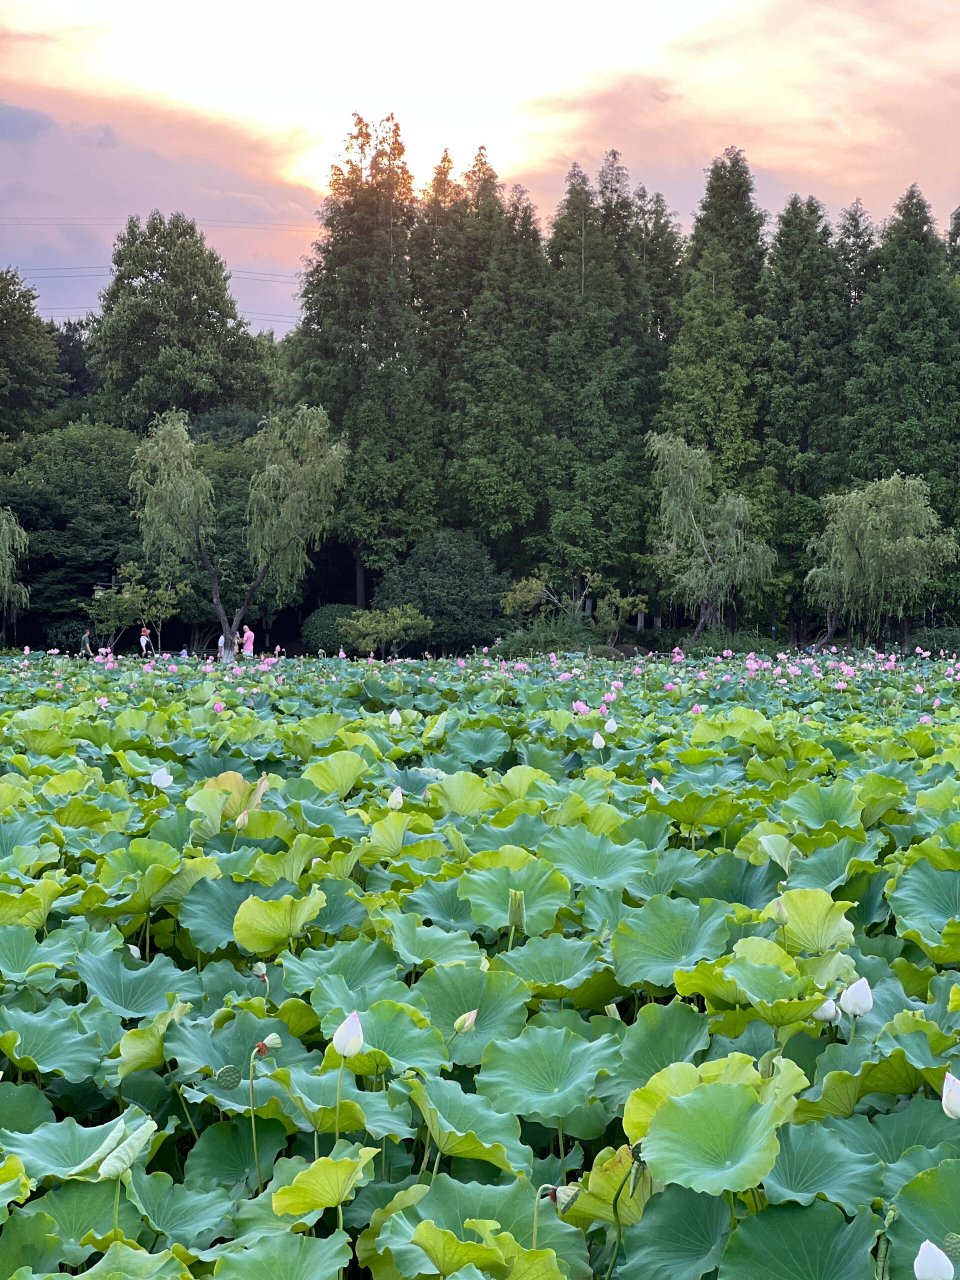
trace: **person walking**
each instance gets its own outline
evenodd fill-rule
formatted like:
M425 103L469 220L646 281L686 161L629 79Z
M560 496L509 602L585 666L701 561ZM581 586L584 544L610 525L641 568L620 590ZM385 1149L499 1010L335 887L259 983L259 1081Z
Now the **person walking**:
M224 634L220 633L217 644L217 660L222 663L225 659L225 648L226 642Z
M143 625L140 631L140 644L142 657L145 661L149 650L150 654L155 654L155 650L152 642L149 626Z
M254 655L254 649L255 633L244 623L243 630L242 649L244 658L252 658Z
M80 656L85 660L89 660L93 658L93 654L90 637L90 631L87 627L81 636L80 645Z

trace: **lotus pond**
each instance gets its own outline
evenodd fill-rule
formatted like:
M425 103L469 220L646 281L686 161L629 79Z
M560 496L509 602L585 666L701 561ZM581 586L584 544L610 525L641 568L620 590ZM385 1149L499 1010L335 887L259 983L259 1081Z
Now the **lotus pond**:
M369 1274L377 1280L587 1280L591 1276L667 1280L864 1280L947 1275L960 1245L960 1121L950 1070L960 1075L960 665L940 657L682 658L504 664L483 655L458 663L268 662L239 668L25 657L0 665L0 1275L315 1280Z

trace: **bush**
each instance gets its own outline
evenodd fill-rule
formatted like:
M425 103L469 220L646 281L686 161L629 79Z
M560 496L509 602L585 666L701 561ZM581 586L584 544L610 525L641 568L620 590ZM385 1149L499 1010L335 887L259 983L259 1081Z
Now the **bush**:
M575 618L565 614L558 613L537 618L524 627L508 634L497 648L498 655L510 659L552 652L558 653L585 652L602 644L603 640L585 618Z
M737 654L757 653L773 658L787 647L786 642L746 630L739 631L732 635L723 627L706 629L695 642L690 632L685 645L682 637L678 642L681 648L692 656L707 656L719 654L727 649Z
M355 606L344 604L329 604L321 606L312 612L304 621L301 628L301 641L307 651L314 654L321 650L328 655L339 651L340 647L349 648L341 630L341 624L358 612Z
M402 605L384 610L356 610L353 616L342 623L343 633L348 641L361 653L379 650L381 658L385 657L388 647L395 645L401 650L407 643L416 640L424 641L431 633L432 621L412 605Z
M433 621L429 639L433 648L463 649L490 642L501 629L501 598L507 587L507 580L497 572L487 551L471 533L444 529L426 535L414 548L405 562L388 570L383 577L372 602L375 610L386 610L409 605Z

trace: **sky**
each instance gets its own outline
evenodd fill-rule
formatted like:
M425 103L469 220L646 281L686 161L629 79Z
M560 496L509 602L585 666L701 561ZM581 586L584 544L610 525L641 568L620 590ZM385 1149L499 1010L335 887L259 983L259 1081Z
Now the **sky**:
M329 1L169 0L159 7L114 0L0 0L0 268L13 264L37 291L40 313L58 319L92 310L108 277L112 241L130 213L182 210L195 219L228 264L238 305L253 327L286 332L297 320L297 277L317 228L315 213L355 111L371 121L396 114L417 184L425 185L445 146L464 170L481 144L504 182L527 186L546 224L562 193L564 175L574 159L594 173L609 148L619 149L633 181L661 191L688 227L711 159L729 145L742 146L756 176L758 197L773 219L792 191L819 196L834 215L858 195L879 222L910 183L918 181L943 225L960 201L960 154L953 141L960 112L960 4L946 0L617 0L593 7L562 0L487 0L483 6L454 6L434 0L332 6Z

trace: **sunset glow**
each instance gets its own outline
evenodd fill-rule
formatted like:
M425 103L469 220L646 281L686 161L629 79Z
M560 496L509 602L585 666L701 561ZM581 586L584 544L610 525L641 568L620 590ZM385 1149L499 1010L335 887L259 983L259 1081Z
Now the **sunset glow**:
M960 178L941 143L960 103L952 56L960 36L960 10L948 0L926 0L909 7L886 0L689 0L684 5L612 4L598 21L585 22L576 9L494 2L470 18L432 0L405 9L374 2L359 11L289 1L254 9L174 0L160 11L107 0L0 0L0 163L8 179L0 191L4 261L35 267L101 265L127 212L180 207L197 218L234 268L291 277L237 292L257 324L294 313L295 274L309 245L314 212L355 110L372 119L396 113L417 182L425 183L445 146L464 169L481 143L505 182L526 184L547 219L573 159L594 171L607 148L620 148L634 180L662 190L685 223L696 205L703 166L729 143L746 149L765 206L774 212L792 190L815 193L834 211L858 195L881 218L908 183L918 180L942 221L960 200ZM42 288L41 301L56 315L95 304L97 288ZM50 218L86 226L36 226Z

